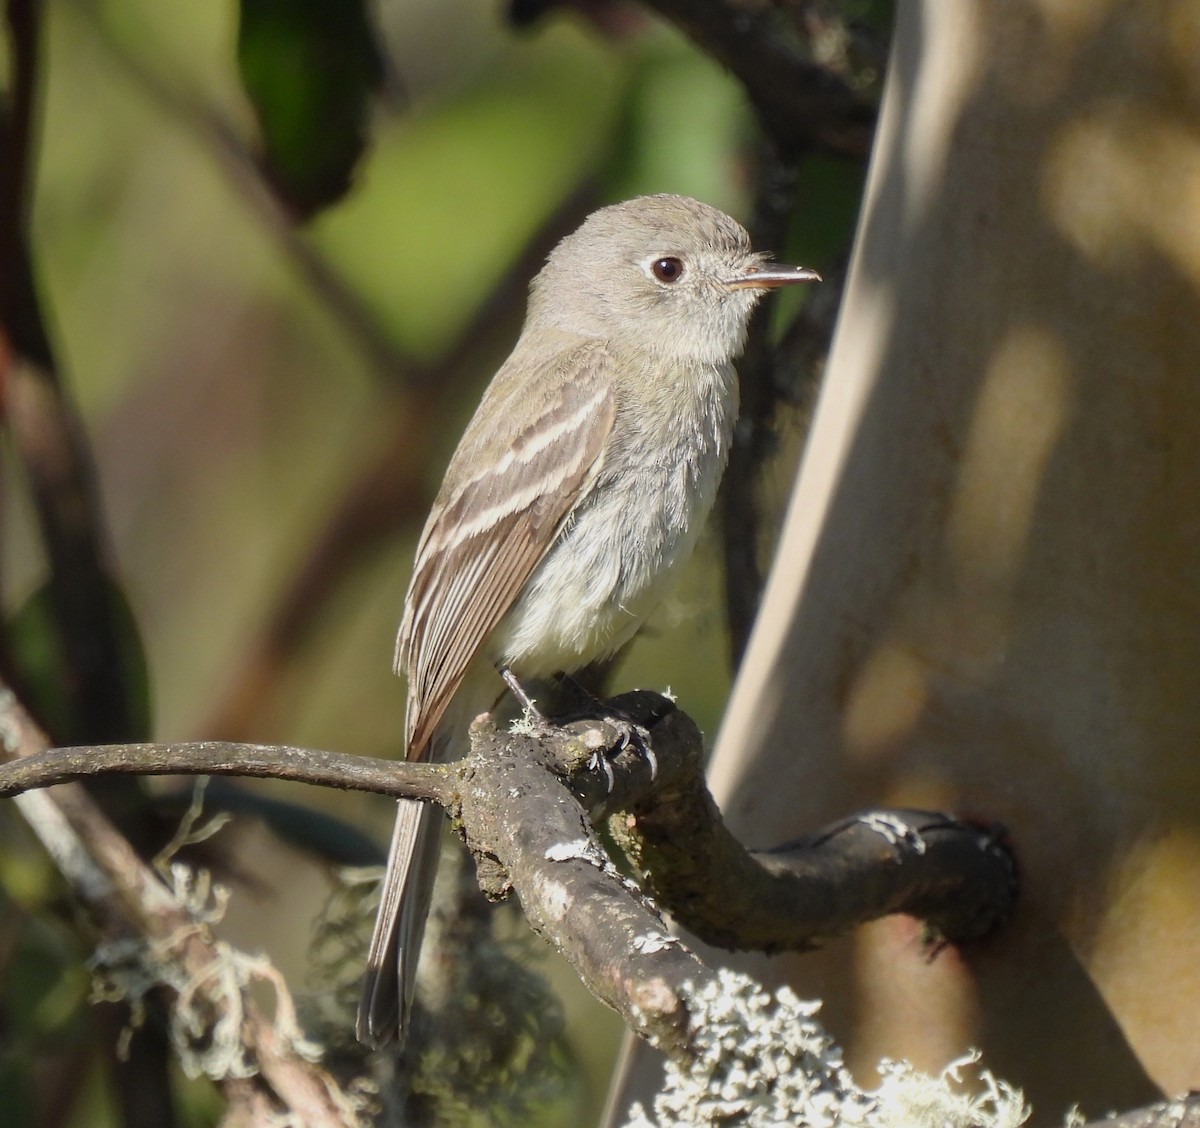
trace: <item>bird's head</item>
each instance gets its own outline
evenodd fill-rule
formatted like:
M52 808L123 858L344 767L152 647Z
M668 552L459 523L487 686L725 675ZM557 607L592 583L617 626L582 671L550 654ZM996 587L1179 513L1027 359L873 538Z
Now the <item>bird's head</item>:
M708 363L725 363L742 352L749 315L769 289L819 279L815 270L772 263L753 250L746 229L718 209L683 196L657 195L637 198L595 211L575 232L560 241L532 285L529 323L617 341L649 352Z

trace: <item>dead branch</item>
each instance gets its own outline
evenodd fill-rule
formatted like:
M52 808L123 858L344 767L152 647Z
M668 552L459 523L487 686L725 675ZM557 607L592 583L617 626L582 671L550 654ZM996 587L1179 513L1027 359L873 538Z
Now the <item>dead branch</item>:
M632 1029L671 1054L685 1053L690 1032L685 986L700 987L713 975L665 926L655 904L619 874L596 837L593 820L626 810L612 820L619 842L645 876L648 893L693 932L724 947L803 950L853 925L897 910L921 915L942 938L975 937L1007 915L1015 891L1012 862L995 835L928 812L871 812L772 853L750 854L725 828L703 781L701 737L692 720L659 695L643 692L617 697L611 704L650 730L654 761L630 747L613 756L618 733L600 720L534 733L499 732L485 717L472 728L473 754L453 765L396 764L318 750L210 742L58 749L0 768L0 795L111 772L251 775L435 801L447 808L475 858L481 887L493 899L515 892L532 927L569 960L594 994L618 1011ZM598 756L609 763L609 771L595 770ZM133 863L124 857L116 868L125 873Z
M101 945L134 944L177 972L176 978L188 986L192 1011L207 1015L211 1024L229 1015L232 1004L241 1015L240 1043L257 1073L249 1080L277 1115L291 1114L297 1122L325 1128L344 1128L354 1122L348 1111L352 1104L326 1069L302 1056L299 1030L279 1021L279 1013L290 1013L290 1003L278 994L276 1023L270 1022L250 999L239 992L235 1000L222 990L230 953L217 944L206 921L192 912L139 856L79 785L67 784L20 796L22 811L97 924ZM0 737L5 755L17 761L49 752L46 739L8 688L0 685ZM19 770L21 763L5 763L0 772ZM245 1098L245 1084L238 1085L238 1098ZM239 1078L214 1077L219 1084Z

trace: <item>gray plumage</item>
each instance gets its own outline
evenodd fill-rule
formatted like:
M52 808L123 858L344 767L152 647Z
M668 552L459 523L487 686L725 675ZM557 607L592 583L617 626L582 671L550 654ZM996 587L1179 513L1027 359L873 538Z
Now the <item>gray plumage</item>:
M497 373L459 443L420 539L395 655L395 671L408 679L405 750L409 759L448 759L464 748L470 718L494 705L502 690L494 669L507 666L521 680L574 670L617 650L636 632L691 549L711 508L727 457L737 410L735 359L743 348L749 315L765 289L815 278L813 271L770 265L752 251L745 229L714 208L680 196L651 196L600 209L557 245L533 283L525 327L510 357ZM426 805L401 800L368 965L357 1035L374 1046L404 1035L437 858L441 813Z

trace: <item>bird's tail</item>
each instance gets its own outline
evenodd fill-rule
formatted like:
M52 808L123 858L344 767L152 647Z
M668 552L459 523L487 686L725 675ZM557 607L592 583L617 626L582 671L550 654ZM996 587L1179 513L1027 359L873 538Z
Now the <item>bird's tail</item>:
M415 988L416 972L438 864L443 812L435 805L400 799L374 930L368 952L364 986L357 1019L357 1037L363 1043L377 1048L394 1039L403 1042Z
M395 1039L403 1044L415 990L417 968L437 870L443 815L436 804L400 799L372 938L369 946L363 990L357 1018L357 1038L365 1044L377 1048ZM469 725L476 715L494 706L502 689L490 663L480 661L468 671L419 758L443 763L469 752Z

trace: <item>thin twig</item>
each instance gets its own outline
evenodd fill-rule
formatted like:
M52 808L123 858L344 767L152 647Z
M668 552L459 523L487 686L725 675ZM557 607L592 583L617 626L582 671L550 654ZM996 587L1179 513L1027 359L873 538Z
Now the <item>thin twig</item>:
M186 742L167 744L142 743L68 747L49 749L0 765L0 797L11 797L28 791L105 775L220 775L287 780L340 789L364 791L396 798L428 799L446 806L453 801L453 770L447 765L396 762L285 745L260 745L225 742Z

